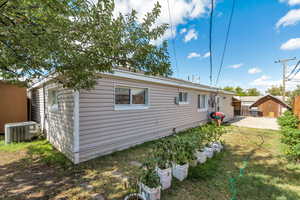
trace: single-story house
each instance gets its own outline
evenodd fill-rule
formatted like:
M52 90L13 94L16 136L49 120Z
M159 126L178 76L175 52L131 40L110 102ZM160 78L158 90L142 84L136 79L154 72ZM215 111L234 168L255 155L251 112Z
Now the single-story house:
M232 96L235 94L212 87L178 79L147 75L118 69L111 73L105 73L99 74L99 79L94 89L75 91L71 89L67 89L55 83L50 79L46 79L35 84L29 90L29 94L32 104L32 120L40 123L42 128L46 132L47 138L53 145L75 163L79 163L85 161L139 144L170 135L176 132L203 124L209 121L209 112L218 110L225 113L226 116L225 121L233 118Z
M281 115L286 109L290 109L289 105L288 105L283 101L283 97L281 96L274 96L267 94L269 95L261 96L236 96L234 97L235 101L235 105L234 109L236 110L240 110L240 112L239 112L241 116L254 116L273 117L277 117ZM237 107L240 106L240 108Z
M23 122L28 120L27 105L27 96L26 87L17 86L4 81L0 81L0 133L4 133L4 126L6 123Z
M291 107L283 101L282 102L282 97L280 98L271 95L267 95L263 97L262 97L252 104L249 108L252 109L256 110L261 113L260 115L264 117L276 117L276 118L282 115L284 111L288 110L286 109L291 109Z

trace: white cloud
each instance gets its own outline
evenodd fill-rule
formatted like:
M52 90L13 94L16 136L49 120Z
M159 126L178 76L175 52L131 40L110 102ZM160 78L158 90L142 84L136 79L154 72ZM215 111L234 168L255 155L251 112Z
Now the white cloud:
M210 57L210 52L208 52L204 54L203 57L203 58L207 58Z
M289 26L296 25L300 20L300 9L293 9L291 10L276 23L276 28L280 28L281 26L286 27L284 26Z
M187 29L185 28L183 28L180 30L180 34L183 34L187 32Z
M261 72L263 71L259 68L252 68L248 70L248 73L251 74L256 74Z
M279 85L280 83L280 81L276 80L271 80L271 77L269 76L264 75L262 76L261 77L256 79L252 82L251 81L250 85L255 86L259 86L268 87L274 85Z
M201 57L201 55L195 52L190 52L192 53L188 53L190 54L186 57L190 59L193 58Z
M245 64L241 63L240 64L236 64L228 66L228 68L237 69L243 66Z
M280 49L283 50L293 50L300 49L300 38L295 38L291 39L281 45Z
M294 6L295 5L300 4L300 0L278 0L283 3L284 2L288 3L290 6Z
M198 35L195 29L190 29L187 33L184 38L184 42L188 42L194 39L195 41L198 37Z
M187 20L198 18L203 16L209 11L210 5L210 0L170 0L170 7L174 32L176 32L176 27L180 24L185 24ZM153 8L157 1L161 6L161 13L159 17L156 26L165 23L170 23L168 7L168 2L165 0L123 0L115 0L115 8L114 15L116 16L120 13L124 14L128 13L133 9L137 11L137 19L141 22L144 17L146 13L150 12ZM175 35L171 33L170 28L163 37L163 39L168 39L174 37ZM97 1L93 0L91 1Z

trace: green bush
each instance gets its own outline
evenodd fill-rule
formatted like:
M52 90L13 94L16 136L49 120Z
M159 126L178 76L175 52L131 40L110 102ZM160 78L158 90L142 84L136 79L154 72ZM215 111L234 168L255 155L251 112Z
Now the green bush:
M282 143L286 144L287 148L285 152L289 158L297 160L300 160L300 130L298 129L292 128L288 128L286 127L281 129L282 138L281 139Z
M284 127L291 128L297 128L299 123L299 121L297 117L290 111L285 111L282 116L277 119L278 123L279 124L281 128L286 128Z
M287 145L285 146L287 147L285 152L288 157L289 158L295 160L300 160L300 130L296 128L298 128L299 121L297 117L290 111L286 111L282 116L278 118L278 124L279 124L281 128L281 133L282 135L281 142Z

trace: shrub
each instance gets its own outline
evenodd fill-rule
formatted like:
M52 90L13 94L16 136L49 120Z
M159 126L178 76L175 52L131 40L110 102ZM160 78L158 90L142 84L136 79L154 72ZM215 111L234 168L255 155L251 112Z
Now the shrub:
M279 124L281 128L286 128L284 127L291 128L297 128L299 123L299 121L297 117L290 111L285 111L282 116L277 119L278 123Z
M300 160L300 130L296 129L298 128L299 121L297 117L290 111L286 111L282 116L278 118L278 124L279 124L281 128L281 132L282 136L281 141L282 143L286 144L286 148L285 152L288 157L289 158L295 160Z
M282 138L281 139L282 143L286 144L287 146L287 148L285 152L289 158L296 160L299 160L300 158L300 130L298 129L292 128L288 128L286 127L281 129Z

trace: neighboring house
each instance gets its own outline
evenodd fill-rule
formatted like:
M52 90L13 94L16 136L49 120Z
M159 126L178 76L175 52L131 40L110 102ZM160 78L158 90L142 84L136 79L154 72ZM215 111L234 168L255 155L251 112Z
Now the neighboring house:
M13 85L3 81L0 81L0 133L4 133L4 125L7 123L20 122L27 121L28 117L27 110L27 95L26 88L24 87L20 87L16 85Z
M276 118L282 115L284 111L288 110L286 109L291 109L291 107L283 101L282 102L282 98L270 95L265 95L267 96L262 97L255 102L251 105L250 104L250 109L254 109L261 113L260 115L264 117L276 117Z
M232 101L233 93L221 91L216 88L177 79L153 76L147 76L141 73L135 73L122 70L115 70L114 73L105 73L101 75L94 89L90 90L86 90L74 91L70 89L65 89L49 80L45 80L33 86L29 91L32 102L32 116L33 120L39 122L44 130L47 132L47 138L55 147L61 151L70 159L75 163L86 161L99 156L107 154L155 139L167 136L173 133L181 131L187 128L194 127L209 121L209 112L217 110L224 112L226 116L225 120L233 119L233 112Z
M235 96L234 98L236 102L240 101L240 111L240 115L245 116L256 116L273 117L277 117L281 115L285 110L291 108L282 100L283 98L282 96L278 96L266 95L264 96ZM235 110L239 108L235 106ZM235 104L238 105L238 103Z

